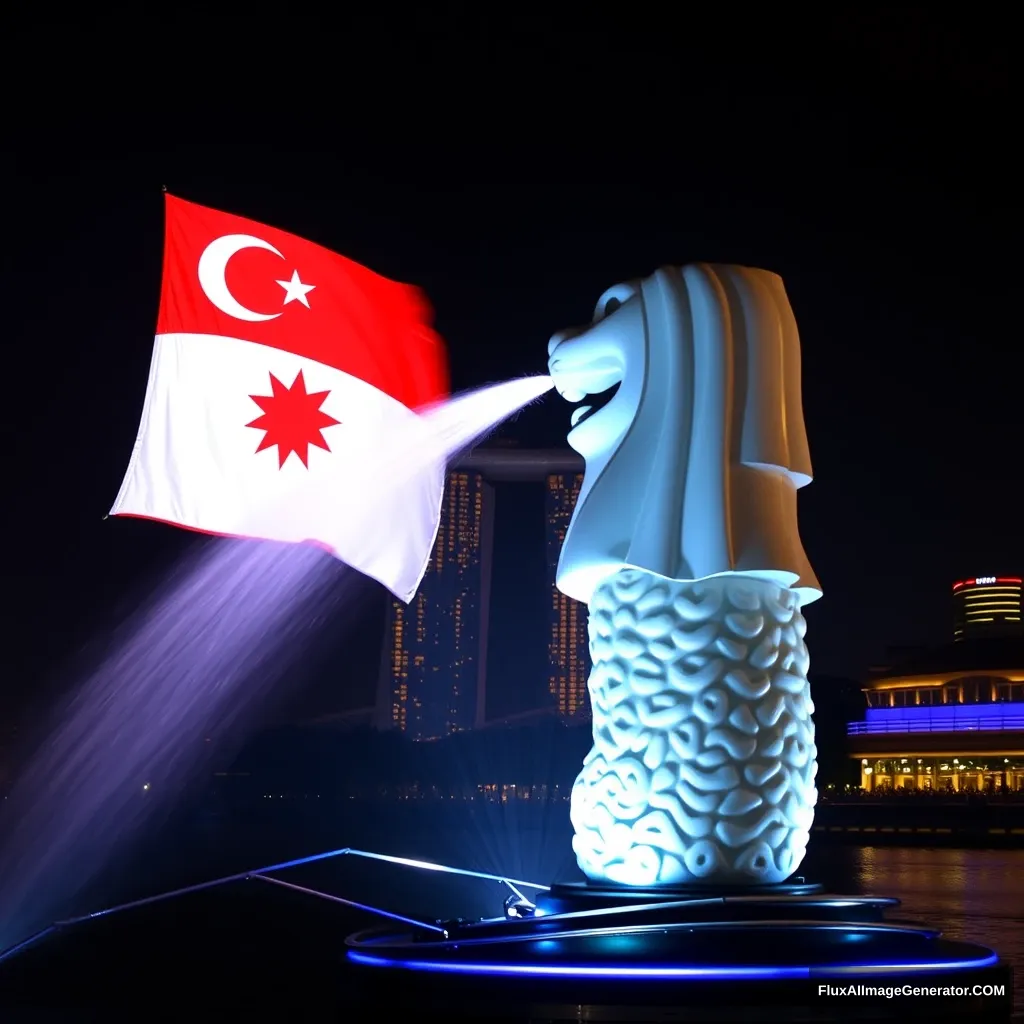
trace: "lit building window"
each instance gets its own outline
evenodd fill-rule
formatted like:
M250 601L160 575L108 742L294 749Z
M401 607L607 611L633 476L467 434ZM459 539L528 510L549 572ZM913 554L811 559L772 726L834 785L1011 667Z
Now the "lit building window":
M392 602L389 641L391 648L392 725L417 740L436 739L471 727L476 717L476 677L480 669L481 598L483 581L482 521L488 509L488 489L480 475L460 472L448 476L438 532L424 578L414 600L412 611L399 601ZM460 685L468 677L471 685Z
M549 581L551 592L549 638L549 690L559 713L567 717L590 717L590 709L584 684L590 672L589 641L587 627L587 608L562 594L554 584L558 559L583 481L582 473L571 476L554 474L547 477L545 518Z

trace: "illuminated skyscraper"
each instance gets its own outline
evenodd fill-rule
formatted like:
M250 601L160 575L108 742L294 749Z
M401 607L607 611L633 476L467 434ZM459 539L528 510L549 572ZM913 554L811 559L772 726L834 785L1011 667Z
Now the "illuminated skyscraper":
M1018 576L989 576L975 578L955 583L953 587L954 615L954 639L958 641L975 638L1024 636L1022 625L1022 579Z
M491 483L546 481L548 582L537 598L550 603L549 686L561 714L590 714L586 694L589 657L585 607L567 599L554 586L554 569L582 481L583 459L571 450L520 450L482 447L468 454L449 474L438 535L424 579L412 603L391 602L374 718L378 729L397 728L416 740L435 739L485 723L487 635L491 583L495 494Z
M587 607L561 593L554 583L558 559L583 481L583 474L549 474L546 479L546 544L549 575L550 608L549 665L549 689L561 715L568 717L590 717L590 707L587 695L587 681L591 666L588 648Z
M377 713L378 726L396 728L417 740L437 739L472 727L484 718L487 630L493 524L493 492L480 473L455 470L448 476L437 538L425 576L411 604L392 600Z

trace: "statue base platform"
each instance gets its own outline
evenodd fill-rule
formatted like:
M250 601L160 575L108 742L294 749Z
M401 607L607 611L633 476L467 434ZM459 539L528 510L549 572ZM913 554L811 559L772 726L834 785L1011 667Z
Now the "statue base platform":
M468 1019L542 1021L584 1020L618 1022L711 1020L802 1021L926 1019L934 1020L1009 1020L1012 1008L1012 971L988 948L944 939L935 928L884 917L899 905L898 899L825 894L819 886L799 880L789 884L722 889L695 888L628 890L584 883L552 886L523 917L442 923L447 935L396 929L362 931L347 939L349 961L364 967L363 977L383 1004L398 1008L409 1002L455 1008Z
M643 888L602 885L594 882L556 883L539 898L538 905L543 907L543 913L557 913L556 907L566 911L620 906L639 903L656 904L684 900L721 899L727 897L760 896L808 896L822 894L822 884L806 882L801 875L790 882L778 884L709 886L701 885Z

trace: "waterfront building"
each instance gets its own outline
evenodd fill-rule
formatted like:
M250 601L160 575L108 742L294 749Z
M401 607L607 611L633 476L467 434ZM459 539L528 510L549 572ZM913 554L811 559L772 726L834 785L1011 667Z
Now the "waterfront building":
M986 640L962 639L888 669L871 679L864 689L867 706L864 719L847 725L849 755L859 766L862 787L869 792L892 788L993 792L1024 789L1024 642L1012 636Z

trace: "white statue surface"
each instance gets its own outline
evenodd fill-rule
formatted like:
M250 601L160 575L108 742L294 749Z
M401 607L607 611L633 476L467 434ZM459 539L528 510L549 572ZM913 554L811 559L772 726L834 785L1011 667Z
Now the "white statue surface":
M780 883L803 859L817 797L815 749L802 607L822 594L800 542L796 491L812 479L801 404L799 335L781 278L769 272L735 266L699 264L659 270L642 281L613 287L601 297L591 325L558 333L549 342L549 371L557 390L572 403L618 386L606 405L574 411L568 441L586 460L584 481L559 560L556 583L565 594L589 605L594 743L571 794L574 847L581 869L593 881L630 886Z

